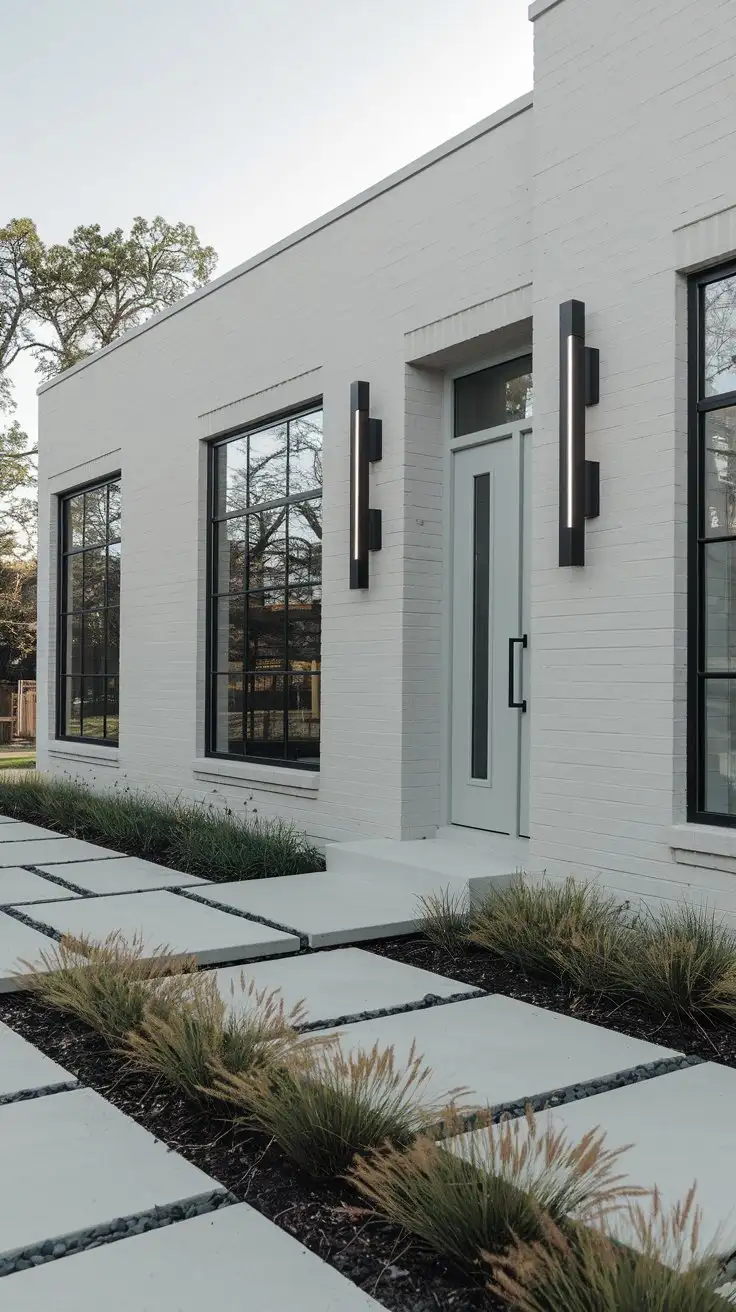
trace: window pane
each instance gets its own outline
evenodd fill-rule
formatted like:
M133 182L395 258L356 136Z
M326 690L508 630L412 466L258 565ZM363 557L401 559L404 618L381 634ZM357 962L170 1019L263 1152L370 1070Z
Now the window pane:
M705 535L736 534L736 407L722 409L704 414L704 460L705 482L704 526Z
M285 623L286 617L285 594L281 589L272 592L249 594L247 600L247 667L251 670L270 668L284 669L285 665Z
M87 738L103 739L104 735L105 689L105 678L83 676L82 681L82 737Z
M249 435L248 503L252 505L284 498L287 494L287 425L283 423L262 431Z
M82 648L82 615L66 616L65 622L65 673L81 674Z
M107 536L107 490L105 486L87 491L84 496L85 506L84 541L86 546L95 545L106 542Z
M488 776L489 696L490 570L490 475L485 473L474 477L473 568L473 603L471 725L471 778L485 780Z
M104 610L86 613L83 618L82 675L101 675L105 673L106 614Z
M107 610L107 673L115 675L119 673L119 611L116 607Z
M216 670L222 672L242 672L244 648L244 597L221 597L216 604Z
M284 720L284 675L263 674L246 676L246 713L245 718L246 754L253 755L285 757Z
M215 750L222 753L243 755L243 676L219 675L215 681Z
M236 593L245 591L245 558L246 518L242 517L221 522L215 529L217 544L215 591L219 593Z
M65 678L64 683L63 732L69 736L78 736L81 732L81 678Z
M736 275L707 285L704 289L704 317L705 321L704 358L705 392L706 396L736 391Z
M287 642L288 664L289 668L298 668L305 664L308 668L318 670L320 657L321 619L321 606L320 601L309 588L291 588L288 594Z
M458 437L509 422L532 417L533 404L532 379L532 356L525 357L467 375L455 381L455 422L454 435Z
M321 499L305 501L289 508L288 569L288 583L293 584L317 584L321 583L322 557L322 546Z
M120 483L116 482L108 485L108 540L113 540L120 539L121 535L121 490Z
M736 670L736 542L710 543L705 549L704 607L705 611L705 669L711 673Z
M283 507L270 511L255 512L247 516L247 540L248 544L247 581L249 590L278 587L283 588L285 583L287 546L286 542L287 524L287 509Z
M322 488L322 410L309 415L299 417L289 422L289 495Z
M83 552L84 562L84 596L83 603L84 609L97 609L105 605L106 569L107 549L103 547Z
M84 553L80 552L66 558L67 579L66 606L67 611L80 611L83 606L83 571Z
M105 711L106 715L105 726L105 736L107 740L111 739L117 741L119 736L119 682L117 678L108 678L105 683Z
M736 680L726 679L706 680L705 695L705 755L704 764L705 810L727 815L736 814Z
M108 548L107 604L113 606L119 605L120 585L121 543L113 543Z
M83 540L84 494L69 498L65 503L66 537L65 548L82 547Z
M216 516L220 516L236 510L243 511L247 505L247 476L248 456L247 437L241 437L217 448L217 503L215 509Z
M307 676L288 676L287 726L288 752L289 758L317 764L319 760L320 708L320 679L318 673Z

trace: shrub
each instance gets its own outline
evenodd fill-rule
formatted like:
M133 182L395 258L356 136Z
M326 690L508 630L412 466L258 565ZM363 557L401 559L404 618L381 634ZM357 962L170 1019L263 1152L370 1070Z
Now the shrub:
M628 1192L612 1170L623 1150L606 1150L603 1136L593 1130L574 1146L550 1127L541 1134L530 1112L525 1121L490 1125L464 1142L462 1156L423 1135L407 1148L381 1147L367 1158L358 1158L348 1178L385 1218L405 1228L434 1250L464 1267L476 1267L484 1251L503 1251L517 1238L528 1240L540 1237L540 1214L547 1214L562 1222L571 1211L582 1217L617 1205Z
M302 1038L295 1028L305 1017L300 1003L287 1014L277 992L256 991L253 981L248 987L241 975L241 986L248 1005L230 1009L220 995L215 977L199 972L191 981L192 988L176 1007L150 1010L126 1038L126 1050L134 1066L166 1079L196 1101L214 1096L215 1071L220 1079L227 1075L253 1076L257 1073L273 1070L297 1049L305 1051L312 1041Z
M139 1026L148 1012L163 1014L185 994L191 986L194 961L170 956L165 948L158 949L154 959L143 959L143 943L138 937L129 945L119 933L112 933L102 943L85 938L63 937L59 945L40 953L40 968L32 963L24 963L30 973L23 973L23 985L34 992L45 1005L75 1016L103 1036L110 1045L121 1041L128 1031Z
M405 1069L397 1069L392 1048L380 1050L376 1044L370 1052L358 1051L345 1058L335 1040L308 1051L305 1061L299 1053L274 1075L251 1079L233 1076L219 1080L218 1091L243 1110L245 1122L272 1137L290 1159L314 1177L337 1177L347 1170L356 1155L386 1142L407 1145L429 1121L438 1119L444 1107L421 1106L420 1099L431 1073L412 1047Z
M453 953L459 949L466 939L470 925L470 918L465 899L461 894L453 893L447 888L438 893L433 893L419 897L418 901L422 913L418 928L434 946L446 952Z
M736 1300L717 1291L724 1277L715 1258L698 1256L699 1215L693 1211L694 1189L685 1201L668 1215L662 1211L660 1196L655 1193L651 1208L630 1207L638 1252L624 1247L603 1231L575 1226L566 1233L549 1218L542 1218L542 1238L532 1243L519 1242L503 1257L486 1255L494 1271L492 1289L516 1312L725 1312L736 1305Z
M713 914L706 909L684 904L671 908L666 906L640 923L633 942L633 949L625 960L623 972L628 992L639 996L650 1006L694 1020L705 1015L721 1014L736 1022L736 934L716 920Z
M621 989L620 960L626 955L632 930L625 920L623 909L615 899L569 877L563 884L548 883L531 884L518 877L505 888L491 891L473 913L469 940L527 971L570 982L594 991L613 992Z
M0 783L0 814L10 815L176 869L220 881L296 874L324 868L324 858L299 830L282 821L256 818L241 824L231 813L133 792L96 793L79 783L51 780L37 773L25 780Z

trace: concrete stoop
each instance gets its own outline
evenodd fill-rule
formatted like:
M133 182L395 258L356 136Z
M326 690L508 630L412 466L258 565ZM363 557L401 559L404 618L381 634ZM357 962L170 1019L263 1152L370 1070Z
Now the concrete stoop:
M375 886L401 887L418 897L447 890L474 904L481 900L491 886L504 887L519 873L539 874L530 868L529 840L469 830L448 829L440 830L437 838L421 840L374 839L328 844L326 848L327 870Z

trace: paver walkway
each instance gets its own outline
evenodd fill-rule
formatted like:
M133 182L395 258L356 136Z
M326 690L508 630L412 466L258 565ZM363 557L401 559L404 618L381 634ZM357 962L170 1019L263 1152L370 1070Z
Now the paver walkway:
M500 996L481 996L469 986L348 946L369 936L411 931L417 916L409 895L382 883L368 896L368 886L316 874L238 884L213 884L30 826L0 816L0 989L21 988L20 959L33 960L62 933L140 936L151 954L162 947L196 956L212 972L224 1000L235 1010L252 1004L240 980L264 990L280 989L287 1009L303 1000L309 1029L338 1029L345 1052L393 1044L399 1061L415 1041L434 1072L429 1098L466 1085L471 1103L520 1111L524 1104L557 1107L551 1115L576 1138L597 1125L609 1132L609 1145L636 1144L622 1164L635 1184L662 1186L667 1203L681 1197L697 1174L705 1216L704 1241L715 1240L728 1254L736 1243L736 1226L731 1199L736 1071L711 1064L688 1065L680 1053ZM113 1312L199 1312L217 1287L218 1307L240 1307L244 1290L258 1312L368 1312L377 1303L245 1204L235 1204L218 1183L160 1145L153 1137L15 1034L0 1025L0 1304L19 1312L96 1312L102 1302ZM470 1138L461 1136L447 1150L465 1152Z

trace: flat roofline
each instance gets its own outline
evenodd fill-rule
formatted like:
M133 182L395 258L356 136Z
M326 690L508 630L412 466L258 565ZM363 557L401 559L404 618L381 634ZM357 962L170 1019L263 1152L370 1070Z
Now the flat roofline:
M429 168L505 123L532 108L534 95L530 92L512 102L350 199L187 296L177 303L153 316L143 324L131 329L116 340L37 388L37 395L41 395L162 322L284 252Z
M530 22L533 22L543 14L563 2L563 0L533 0L529 7L528 14Z

